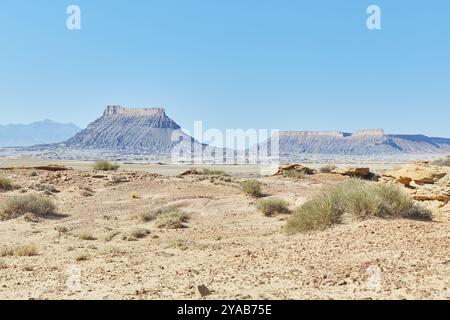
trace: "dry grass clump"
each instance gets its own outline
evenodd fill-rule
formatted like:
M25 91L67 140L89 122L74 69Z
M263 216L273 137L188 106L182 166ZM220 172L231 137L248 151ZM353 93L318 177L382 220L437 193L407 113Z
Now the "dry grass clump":
M116 236L120 234L120 232L118 231L113 230L109 232L108 232L105 237L105 242L108 242L113 240Z
M412 198L398 187L394 185L377 185L357 179L351 179L346 182L329 188L297 209L292 217L288 220L287 229L290 232L298 232L314 230L321 230L343 221L343 219L362 220L372 218L404 218L424 220L432 220L432 215L431 211L415 204Z
M116 184L125 183L123 182L128 182L128 179L124 176L115 175L111 177L111 181Z
M446 157L436 160L432 162L433 165L442 166L446 166L450 167L450 156L446 156Z
M210 169L204 168L206 169L201 170L199 174L206 175L223 176L229 176L225 171L221 170L214 169Z
M13 189L14 187L11 181L7 178L0 176L0 191L9 191Z
M294 178L298 179L302 179L306 178L306 174L303 172L294 169L290 169L288 170L284 170L282 174L283 177Z
M179 228L183 228L185 227L184 223L189 221L190 215L180 210L178 206L172 205L171 206L167 206L159 208L150 212L141 213L140 217L143 222L155 221L156 227L161 228L175 229Z
M161 215L162 215L173 212L179 211L179 210L178 206L172 205L168 206L167 206L156 209L149 212L144 212L140 214L140 219L144 222L149 222L155 220Z
M96 240L95 236L93 234L90 230L78 230L74 235L80 239L83 240L91 241L92 240Z
M160 216L156 219L155 224L157 228L176 229L183 228L185 227L184 223L188 222L190 217L187 213L179 211L175 211L175 212L166 213L166 214Z
M18 217L27 213L31 213L37 216L45 216L52 215L56 214L56 205L49 199L39 195L30 194L24 195L17 196L7 199L0 213L0 220L5 220L12 219Z
M243 182L242 183L242 189L246 195L248 195L256 198L262 196L262 183L259 181L254 179L250 179Z
M38 250L36 246L32 244L25 244L27 245L22 245L14 247L4 247L0 249L0 255L1 257L14 256L34 256L38 254Z
M86 261L90 259L90 255L87 253L82 253L78 254L75 258L75 260L79 262Z
M276 214L280 214L289 213L290 211L288 207L288 203L286 201L279 199L267 199L263 200L260 200L257 204L257 208L261 211L262 211L265 216L272 216Z
M0 260L0 270L5 269L9 268L8 267L8 265L2 260Z
M133 230L132 230L130 234L130 236L131 236L137 239L145 238L146 236L150 234L150 231L146 229L141 228L137 228Z
M86 190L81 190L80 193L81 196L86 197L91 197L95 194L93 192Z
M335 167L337 166L330 164L325 166L324 166L319 169L320 172L323 173L330 173L337 168Z
M115 171L120 167L118 164L114 164L106 160L99 160L94 164L94 168L95 170L104 171Z

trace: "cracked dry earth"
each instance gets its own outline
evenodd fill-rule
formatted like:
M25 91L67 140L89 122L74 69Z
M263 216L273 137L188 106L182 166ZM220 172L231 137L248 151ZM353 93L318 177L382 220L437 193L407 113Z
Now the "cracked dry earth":
M0 256L0 299L201 299L197 286L206 285L211 294L202 298L221 299L450 299L450 215L441 214L433 223L408 220L373 220L337 226L325 231L303 234L287 235L283 229L288 215L266 217L255 208L255 201L242 193L239 186L241 178L235 177L222 181L200 176L167 177L141 172L104 173L72 170L61 172L38 171L36 176L31 175L32 170L24 169L0 170L0 175L8 177L23 189L0 193L0 201L25 191L44 193L56 203L61 217L30 222L22 217L0 222L0 247L33 244L39 249L36 256ZM340 182L345 178L336 175L318 174L301 180L277 177L259 178L264 184L263 192L268 196L286 199L293 209L318 192L323 186ZM169 204L175 204L192 215L183 229L159 229L151 222L143 223L138 214ZM146 228L150 233L142 238L134 239L128 235L138 228ZM53 192L34 190L37 184L54 186ZM120 175L126 180L119 183L111 182L111 175ZM80 239L80 233L93 235L91 240ZM82 191L87 187L93 190L89 197Z

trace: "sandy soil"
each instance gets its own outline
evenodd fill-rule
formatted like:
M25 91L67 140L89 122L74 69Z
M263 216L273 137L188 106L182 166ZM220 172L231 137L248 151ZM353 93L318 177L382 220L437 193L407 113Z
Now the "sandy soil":
M204 285L212 292L205 299L443 299L450 299L450 215L441 215L433 222L402 220L387 221L374 220L337 226L325 231L306 234L288 235L283 230L288 215L266 217L255 208L255 200L244 195L240 189L241 178L238 173L228 181L211 181L209 177L193 176L178 177L161 176L143 171L124 171L117 173L100 173L86 169L61 172L38 171L36 176L31 175L32 169L0 170L0 175L8 177L32 194L35 183L51 185L60 192L49 195L57 204L61 217L30 222L22 218L0 222L0 247L12 247L25 244L35 244L39 255L27 257L0 257L0 299L201 299L197 286ZM326 185L338 183L345 178L336 175L318 174L301 180L273 177L258 178L264 183L264 191L267 196L285 199L294 207L300 205ZM139 214L169 204L177 204L185 211L191 213L191 219L183 229L157 229L153 222L144 223L139 218ZM130 242L129 235L138 228L146 228L150 233L145 237ZM0 202L22 191L16 190L0 194ZM128 182L111 183L111 175L122 175ZM77 235L81 232L93 234L94 240L83 240ZM93 196L87 197L81 194L84 187L93 189Z

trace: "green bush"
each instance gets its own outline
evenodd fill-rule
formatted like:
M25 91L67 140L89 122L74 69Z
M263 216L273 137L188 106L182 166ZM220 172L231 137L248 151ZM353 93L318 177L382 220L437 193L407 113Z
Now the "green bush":
M398 187L394 185L376 185L357 179L351 179L346 182L329 188L307 202L302 206L296 209L294 215L287 221L287 230L290 232L298 232L324 229L334 224L341 223L344 217L356 220L362 220L372 218L404 218L424 220L431 220L432 216L431 211L415 204L412 198Z
M117 164L110 163L109 161L105 160L100 160L95 163L94 168L95 170L104 171L113 171L117 170L120 166Z
M262 211L265 216L272 216L276 214L278 214L289 213L290 211L288 207L288 203L286 201L279 199L265 199L267 200L262 200L258 201L257 206L257 208L261 211Z
M52 214L55 214L56 209L56 205L49 199L39 195L31 194L25 195L17 196L7 199L1 212L0 213L0 220L4 220L11 219L18 217L26 213L30 213L34 214L38 216L44 216Z
M257 180L251 179L252 180L247 180L243 182L242 183L242 188L245 194L246 194L253 197L260 197L262 194L262 184L261 182Z

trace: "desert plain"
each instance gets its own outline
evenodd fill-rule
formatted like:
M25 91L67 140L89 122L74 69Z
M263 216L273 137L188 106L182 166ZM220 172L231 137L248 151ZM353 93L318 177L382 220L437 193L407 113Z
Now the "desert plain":
M17 186L13 190L0 192L0 204L12 197L27 194L38 194L50 199L57 205L57 214L46 217L27 215L0 221L0 272L0 299L450 299L450 206L445 202L429 201L423 204L433 209L433 221L422 221L403 219L372 219L339 224L325 230L291 234L285 231L290 214L265 215L256 207L259 200L244 193L241 187L242 181L251 178L262 182L263 199L277 198L286 201L292 211L328 187L350 179L342 174L320 173L300 177L262 175L258 166L222 166L214 169L224 170L226 174L181 174L194 166L124 164L116 171L94 171L90 162L55 161L23 159L9 159L0 164L0 175L12 181ZM142 217L153 210L174 205L189 217L179 228L163 228L152 220L147 221ZM68 170L56 171L38 168L56 164L65 166ZM13 254L21 248L26 254Z

